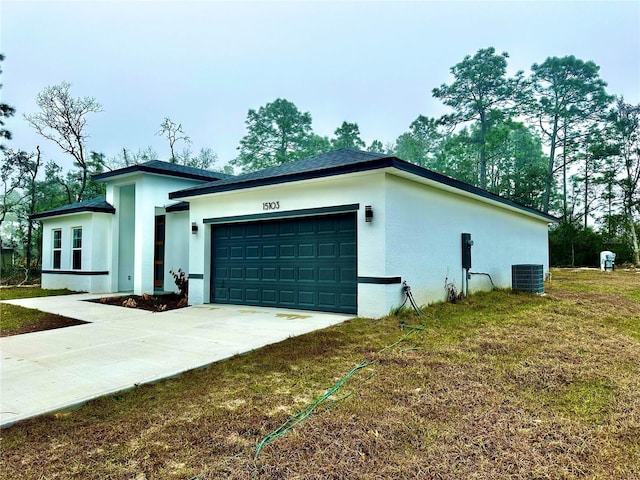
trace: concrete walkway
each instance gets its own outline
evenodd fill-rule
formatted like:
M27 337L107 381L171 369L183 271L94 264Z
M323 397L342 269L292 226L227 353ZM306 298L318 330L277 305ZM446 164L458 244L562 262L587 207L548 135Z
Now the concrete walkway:
M85 325L0 338L0 428L4 428L20 420L68 408L98 397L165 378L279 341L343 322L352 317L347 315L255 307L205 305L158 313L82 301L100 296L79 293L74 295L15 300L5 302L92 322Z

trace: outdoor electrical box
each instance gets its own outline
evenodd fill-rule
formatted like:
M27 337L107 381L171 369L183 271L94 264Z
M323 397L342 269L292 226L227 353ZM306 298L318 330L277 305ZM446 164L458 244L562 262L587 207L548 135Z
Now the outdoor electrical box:
M462 233L462 267L467 270L471 269L471 247L473 246L473 242L471 239L471 233Z

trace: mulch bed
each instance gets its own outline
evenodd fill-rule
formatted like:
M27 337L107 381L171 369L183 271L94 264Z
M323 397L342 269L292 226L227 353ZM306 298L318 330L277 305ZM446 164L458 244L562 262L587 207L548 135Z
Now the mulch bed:
M159 312L177 309L187 307L188 303L186 299L177 294L173 293L152 296L147 294L142 296L134 295L110 297L105 297L93 300L87 300L92 302L116 306L140 309L155 312Z
M6 330L0 330L0 337L10 336L41 331L85 324L88 323L83 321L70 318L55 314L46 314L45 316L36 321L24 324L20 327L16 329Z

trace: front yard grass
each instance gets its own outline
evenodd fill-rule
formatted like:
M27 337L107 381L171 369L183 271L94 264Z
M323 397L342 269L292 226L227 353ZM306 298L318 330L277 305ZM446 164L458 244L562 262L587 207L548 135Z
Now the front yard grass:
M6 300L41 297L65 295L79 293L68 289L43 289L39 287L33 287L30 286L26 287L4 287L0 288L0 300Z
M83 324L87 322L85 322L63 316L42 312L40 311L6 303L0 303L0 337L9 336ZM4 287L0 289L0 300L7 300L71 294L76 292L67 289L51 290L44 290L38 287Z
M458 304L436 304L425 308L427 330L415 332L396 347L380 352L408 332L399 328L400 322L414 326L421 321L410 311L376 320L359 318L338 326L295 338L178 377L93 401L77 410L25 421L2 431L0 469L6 479L73 479L96 478L149 479L286 478L323 479L331 478L552 479L640 479L640 310L638 273L557 270L543 297L499 291L474 295ZM308 405L362 360L373 361L300 425L268 445L255 460L255 445L292 415Z
M38 310L26 308L20 306L2 303L0 306L0 337L29 333L78 325L86 324L86 322L50 313L42 312Z

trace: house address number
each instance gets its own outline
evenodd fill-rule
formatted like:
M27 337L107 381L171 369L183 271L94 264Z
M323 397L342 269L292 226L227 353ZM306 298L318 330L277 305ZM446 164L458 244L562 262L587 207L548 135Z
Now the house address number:
M280 205L279 201L274 201L272 202L263 202L263 210L266 211L274 210L278 210L280 209Z

